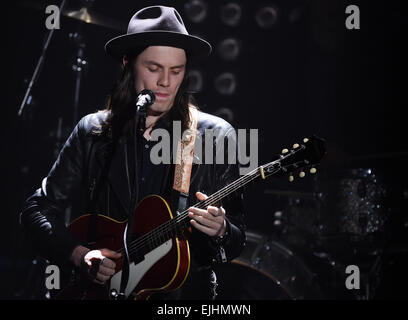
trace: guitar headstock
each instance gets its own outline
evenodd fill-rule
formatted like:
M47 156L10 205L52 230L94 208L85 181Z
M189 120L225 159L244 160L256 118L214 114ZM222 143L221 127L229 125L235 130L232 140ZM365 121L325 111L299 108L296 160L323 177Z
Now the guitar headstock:
M289 173L289 181L293 181L296 172L300 178L305 177L307 171L312 174L317 172L315 166L319 163L326 153L324 140L314 135L312 137L303 139L301 143L297 143L293 144L292 148L288 149L287 148L283 149L278 160L264 166L262 170L265 172L265 177L275 173L278 171L282 171L285 173Z

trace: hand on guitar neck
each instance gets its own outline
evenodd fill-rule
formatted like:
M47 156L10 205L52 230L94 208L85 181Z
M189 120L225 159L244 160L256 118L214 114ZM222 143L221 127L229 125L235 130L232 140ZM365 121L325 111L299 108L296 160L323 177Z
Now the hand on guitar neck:
M215 237L219 237L224 236L226 230L225 211L224 207L208 206L205 210L193 207L189 207L189 217L193 219L190 221L191 225L207 235ZM197 192L196 196L199 201L204 201L209 197L201 192Z
M71 260L75 266L79 267L87 276L90 279L94 282L99 284L103 284L111 278L115 273L116 264L113 260L120 258L122 254L105 248L98 250L91 250L83 246L77 246L73 251L71 256Z

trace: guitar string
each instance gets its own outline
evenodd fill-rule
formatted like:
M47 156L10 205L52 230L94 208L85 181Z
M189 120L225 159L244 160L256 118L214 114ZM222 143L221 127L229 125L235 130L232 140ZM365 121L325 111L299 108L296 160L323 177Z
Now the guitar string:
M177 225L188 217L188 210L187 210L153 230L137 239L132 242L129 247L129 252L133 254L135 252L149 244L155 246L159 245L172 237L173 233L177 231ZM226 196L260 176L259 170L260 166L246 175L236 180L218 191L205 200L194 205L194 207L202 209L221 200ZM293 153L291 153L279 159L264 166L266 170L285 159L287 157L293 155ZM268 171L268 175L274 174L282 168L278 167L272 172ZM122 248L119 252L123 252ZM163 237L164 241L161 241Z
M162 225L141 237L135 240L130 246L132 251L140 249L142 247L146 246L149 242L155 245L163 243L173 235L178 223L182 222L184 220L188 217L188 210L187 210L180 214L176 217L168 221ZM260 166L246 175L238 179L229 185L221 189L217 192L210 196L210 197L194 206L195 207L204 209L207 206L217 202L236 190L260 176L259 170ZM272 166L276 164L279 161L275 161L272 163L268 164L263 167L267 170ZM273 174L280 170L282 168L281 167L277 168L276 167L274 172L268 172L268 175ZM162 236L166 240L162 241ZM235 186L238 184L239 185L236 189ZM159 237L155 236L159 234ZM170 237L168 235L170 232Z
M144 246L146 241L152 240L153 244L157 240L161 241L155 237L157 234L161 234L169 232L173 230L176 225L185 219L188 215L188 209L174 218L168 221L157 228L148 233L141 237L135 240L129 247L132 251L136 249ZM234 182L215 193L205 200L194 205L194 207L199 208L205 208L206 206L216 202L223 198L226 191L234 190L236 185L245 185L241 183L245 180L249 180L245 184L251 180L251 178L257 178L251 175L257 170L255 169L250 173L234 181Z
M188 216L188 210L187 210L170 220L137 239L132 242L129 247L129 251L131 254L143 247L149 242L155 244L155 240L159 240L159 246L161 239L157 239L156 235L174 231L179 223L186 219ZM248 183L254 180L260 176L259 172L261 167L256 168L244 176L236 180L232 183L216 192L205 200L194 205L194 207L202 209L206 208L207 206L217 202ZM263 166L268 172L268 176L274 174L280 170L283 166L280 166L270 173L269 168L274 166L276 163L280 163L288 157L292 156L300 150L304 150L306 146L302 145L298 150L293 150L285 156L282 155L279 159ZM124 250L123 247L118 252L123 254ZM294 162L297 163L304 161Z
M145 235L135 240L131 245L132 250L138 250L143 247L149 242L156 246L166 241L171 238L176 228L178 223L184 221L188 216L188 209L175 218L172 219ZM204 208L212 204L217 202L222 199L227 195L237 190L237 189L260 176L260 174L258 173L259 167L227 186L210 196L210 197L194 206L198 208ZM275 165L277 161L270 164L264 166L268 170L271 166ZM269 173L268 175L274 174L282 168L275 168L275 171ZM239 184L243 183L235 189L234 184ZM296 164L303 162L304 161L300 161L295 163ZM162 241L162 236L166 240ZM248 180L244 184L244 180ZM155 237L158 233L159 237ZM167 234L170 233L170 236Z
M175 218L168 221L162 225L141 237L131 243L129 252L132 251L132 254L139 249L152 244L156 247L170 238L171 238L178 224L188 217L188 209ZM204 208L212 204L217 202L236 190L260 176L258 171L260 167L258 167L246 175L238 179L229 185L221 189L212 195L210 197L194 206L198 208ZM266 170L270 169L268 168L275 165L277 161L264 166ZM268 175L274 174L282 168L280 167L271 172L268 171ZM234 187L238 184L237 188ZM159 234L159 237L155 236Z
M188 210L187 210L153 230L147 234L135 240L129 247L131 252L145 246L149 241L153 243L157 242L162 243L160 235L164 236L165 239L167 234L171 232L171 235L177 227L177 225L188 217ZM193 206L197 208L203 209L209 205L217 202L222 199L226 196L235 191L249 182L257 178L260 174L255 173L260 169L257 168L246 175L236 180L232 183L215 193L205 200Z
M160 236L169 232L173 232L177 225L188 217L188 210L185 211L179 214L179 215L146 234L135 240L130 244L129 251L132 255L136 251L145 246L149 242L155 245L157 241L160 244L166 242L161 240ZM236 180L232 183L216 192L205 200L200 202L193 206L200 209L203 209L210 205L215 203L227 196L231 193L234 192L243 186L259 177L260 175L259 171L260 167L258 167L246 175ZM276 161L272 163L267 165L266 164L264 168L268 170L268 168L276 164ZM272 172L268 172L268 175L274 174L281 169L279 168ZM117 252L122 252L125 250L122 248ZM158 233L160 237L155 237Z
M138 251L142 248L148 246L149 250L152 246L156 247L171 238L173 234L177 233L178 223L185 221L188 216L188 209L175 218L171 219L160 227L141 237L131 244L129 251L133 254ZM208 201L208 205L216 202L223 198L219 196L209 200L213 201ZM193 207L205 209L206 204L204 203L199 203Z

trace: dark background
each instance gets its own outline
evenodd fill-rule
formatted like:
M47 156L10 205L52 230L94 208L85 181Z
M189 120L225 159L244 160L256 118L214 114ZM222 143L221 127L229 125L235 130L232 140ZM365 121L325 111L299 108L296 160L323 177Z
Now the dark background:
M202 36L212 44L214 49L212 56L200 66L204 79L204 89L195 95L202 111L219 114L221 108L229 108L233 113L233 119L227 118L238 128L255 128L259 130L259 164L270 161L282 148L290 146L301 138L314 134L326 138L328 154L321 166L321 177L331 177L332 173L344 168L370 168L378 174L387 191L387 202L390 218L387 227L378 231L381 239L381 272L374 277L379 280L369 298L403 298L401 291L406 284L407 220L406 215L408 191L405 164L407 159L406 122L402 108L406 90L406 15L401 2L318 0L239 1L243 9L242 23L235 27L223 25L219 15L221 5L232 1L211 1L208 5L208 16L200 23L194 23L186 17L184 1L99 1L94 2L90 11L120 22L126 27L133 13L147 5L162 4L177 7L190 33ZM59 150L73 127L75 76L72 66L76 58L77 48L68 36L79 31L85 44L84 53L88 66L82 77L78 114L79 118L102 108L118 70L118 64L105 54L103 47L107 40L124 32L101 26L83 23L62 16L60 29L55 31L47 52L45 63L32 91L33 103L27 106L21 118L17 113L39 57L47 33L45 7L50 4L60 4L50 1L15 1L2 11L4 27L2 46L3 64L2 124L0 128L2 156L2 207L0 267L6 289L2 293L6 299L30 298L26 291L35 285L28 277L32 267L32 258L22 242L18 222L18 215L23 202L38 186L51 167ZM246 195L248 229L275 237L282 231L275 226L274 211L288 212L291 201L298 201L301 193L313 194L322 188L322 181L309 175L301 181L289 183L286 178L274 178L252 187ZM241 53L236 61L224 61L217 52L217 44L226 37L237 37L242 43ZM257 9L271 3L279 7L277 23L271 29L262 29L253 18ZM213 84L215 76L226 71L235 73L238 80L237 92L229 96L220 95ZM345 9L350 3L360 7L361 30L348 30L345 26ZM287 243L300 255L314 250L315 238L309 242L294 241ZM350 254L346 259L335 257L342 265L360 263L361 254ZM76 10L84 4L80 0L68 2L68 9ZM362 290L351 298L367 298L366 292ZM327 298L344 298L343 294L327 294ZM371 267L375 258L361 261ZM292 237L302 237L294 227ZM58 138L58 122L61 130Z

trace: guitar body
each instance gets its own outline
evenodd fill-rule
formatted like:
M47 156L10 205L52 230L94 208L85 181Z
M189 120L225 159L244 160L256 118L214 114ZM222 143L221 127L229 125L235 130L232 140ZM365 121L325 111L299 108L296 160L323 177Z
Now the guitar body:
M157 246L141 258L135 259L130 255L129 276L125 292L125 298L147 299L155 292L165 292L175 290L183 284L188 275L190 264L190 257L188 241L180 236L176 236ZM150 232L173 218L170 208L164 199L156 195L151 195L143 199L136 208L133 219L133 226L131 233L136 239ZM124 258L117 260L115 273L109 282L104 286L92 283L87 279L87 285L73 286L69 285L61 291L58 298L65 299L109 299L111 290L115 290L119 294ZM102 215L97 215L96 222L96 242L88 245L93 249L99 249L106 248L118 252L124 249L124 236L128 221L120 222ZM87 214L73 221L69 227L72 232L82 240L86 240L92 214Z

